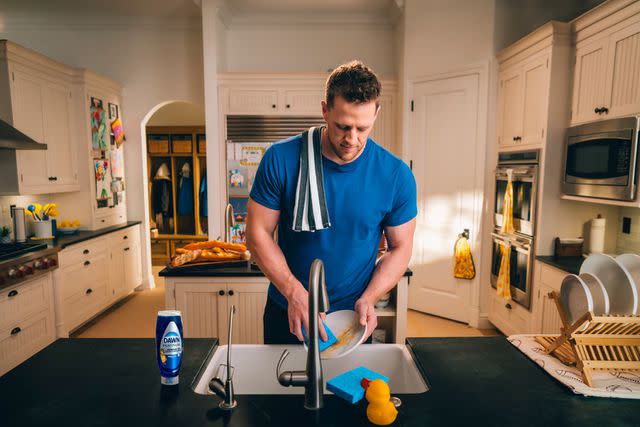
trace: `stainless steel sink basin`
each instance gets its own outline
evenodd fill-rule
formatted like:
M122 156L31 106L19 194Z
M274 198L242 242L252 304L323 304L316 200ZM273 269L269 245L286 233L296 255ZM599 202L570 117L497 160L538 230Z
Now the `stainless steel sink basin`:
M304 394L304 387L284 387L279 384L276 377L276 365L285 348L291 352L282 369L304 370L306 363L306 351L302 345L293 346L277 345L233 345L231 354L231 363L234 367L233 380L236 395L283 394ZM406 346L398 344L368 344L360 346L347 356L337 359L323 360L323 373L325 384L324 394L331 393L326 390L326 381L357 366L364 366L389 378L389 383L392 394L415 394L427 392L428 388ZM220 366L226 362L227 345L218 347L195 387L196 394L212 394L208 388L208 383L219 371L223 380L227 378Z

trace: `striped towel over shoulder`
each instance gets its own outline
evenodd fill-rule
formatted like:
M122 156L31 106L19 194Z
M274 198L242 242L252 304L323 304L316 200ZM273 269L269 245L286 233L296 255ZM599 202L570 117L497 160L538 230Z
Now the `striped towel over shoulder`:
M303 133L300 154L300 161L295 200L292 231L315 231L331 227L326 201L324 186L321 145L321 127L313 127Z

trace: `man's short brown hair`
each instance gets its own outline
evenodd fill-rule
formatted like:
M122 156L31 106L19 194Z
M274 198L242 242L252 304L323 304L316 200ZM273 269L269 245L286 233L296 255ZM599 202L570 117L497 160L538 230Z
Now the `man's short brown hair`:
M376 106L380 105L378 99L381 92L381 85L377 76L373 70L360 61L355 60L348 63L343 64L334 69L326 81L326 90L325 97L327 105L330 110L333 107L336 96L340 96L350 103L365 103L371 101L376 101Z

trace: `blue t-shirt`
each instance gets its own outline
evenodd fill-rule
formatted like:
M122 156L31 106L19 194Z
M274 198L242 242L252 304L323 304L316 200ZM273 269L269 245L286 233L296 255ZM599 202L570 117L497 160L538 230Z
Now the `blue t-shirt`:
M387 226L397 226L407 222L417 216L416 185L412 172L404 162L369 139L361 155L352 162L342 165L323 157L323 164L325 192L331 227L313 232L293 232L292 225L302 137L298 135L273 145L266 152L259 166L250 195L251 199L268 208L280 211L278 242L292 273L308 290L308 281L311 264L316 257L323 261L325 269L325 280L330 302L330 311L353 309L356 300L361 296L371 279L383 228ZM287 308L287 301L272 283L269 288L269 297L283 308Z

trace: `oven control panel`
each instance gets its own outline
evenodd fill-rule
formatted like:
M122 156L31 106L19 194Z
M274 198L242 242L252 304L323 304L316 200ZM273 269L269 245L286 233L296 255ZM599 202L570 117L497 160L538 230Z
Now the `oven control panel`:
M36 257L32 259L22 260L16 260L16 262L6 263L0 266L0 287L4 287L20 283L29 280L34 277L44 274L58 267L58 261L57 254L48 254L50 255Z

